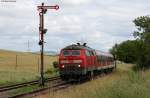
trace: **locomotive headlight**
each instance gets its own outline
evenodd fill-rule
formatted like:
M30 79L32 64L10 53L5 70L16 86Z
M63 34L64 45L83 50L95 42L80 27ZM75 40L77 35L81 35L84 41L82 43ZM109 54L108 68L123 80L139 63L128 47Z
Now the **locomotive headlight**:
M81 67L81 65L78 65L78 67Z
M61 67L64 68L66 66L62 65Z

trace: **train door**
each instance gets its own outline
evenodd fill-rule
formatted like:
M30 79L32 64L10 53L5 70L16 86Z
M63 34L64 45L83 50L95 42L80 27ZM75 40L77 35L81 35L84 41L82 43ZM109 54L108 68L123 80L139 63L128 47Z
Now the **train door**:
M96 60L95 55L94 51L91 51L91 65L95 66L96 64L95 58Z
M86 55L86 63L87 67L90 67L91 63L91 57L89 56L91 56L89 51L87 50L85 51Z

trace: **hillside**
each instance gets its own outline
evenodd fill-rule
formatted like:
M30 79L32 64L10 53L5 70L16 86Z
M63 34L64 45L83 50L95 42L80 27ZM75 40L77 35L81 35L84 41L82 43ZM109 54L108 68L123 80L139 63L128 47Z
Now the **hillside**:
M54 51L44 51L44 54L47 55L54 56L60 54L58 52ZM35 54L40 54L39 50L38 52L32 52Z

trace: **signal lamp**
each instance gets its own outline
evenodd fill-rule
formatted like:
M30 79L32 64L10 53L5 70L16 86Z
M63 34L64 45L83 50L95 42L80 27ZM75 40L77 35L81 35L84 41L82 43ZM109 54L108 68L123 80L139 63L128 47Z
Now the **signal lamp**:
M81 67L81 65L78 65L78 67Z
M47 30L48 29L44 29L43 32L43 34L46 34Z
M42 41L40 39L39 44L40 45L42 45Z

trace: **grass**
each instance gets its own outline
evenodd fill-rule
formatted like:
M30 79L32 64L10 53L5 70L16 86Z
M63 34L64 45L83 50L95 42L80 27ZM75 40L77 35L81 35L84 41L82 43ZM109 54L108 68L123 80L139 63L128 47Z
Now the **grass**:
M110 93L109 92L106 98L149 98L150 94L149 91L150 93L150 88L149 83L150 85L150 80L149 75L150 77L150 72L135 72L132 71L128 72L127 78L119 80L115 80L117 81L115 82L110 86L109 87L109 88L104 91L105 94L108 90Z
M31 92L40 88L39 85L32 85L30 86L21 88L13 90L10 92L8 92L9 97L10 96L14 96L19 94L28 93L26 92Z
M10 51L0 50L0 77L1 77L0 81L0 85L6 85L14 83L29 81L35 79L37 79L39 77L40 71L40 55L31 53L19 52L14 52ZM45 64L44 66L44 70L46 71L50 69L52 70L53 69L52 62L57 61L58 56L44 56L45 59L44 64ZM17 65L16 62L16 54L17 56ZM46 76L49 76L49 74L46 74Z
M117 69L112 73L94 80L81 84L72 86L64 90L56 92L51 92L51 91L47 94L36 97L37 98L149 98L150 94L150 72L149 70L145 71L140 71L136 72L132 70L133 65L131 64L118 64ZM0 50L0 77L1 77L0 81L0 85L6 85L14 83L27 81L38 78L39 76L39 63L41 63L37 60L39 59L39 55L30 53L13 52ZM57 61L57 57L55 56L45 56L45 68L46 76L50 76L51 73L51 75L56 72L53 69L52 63L53 61ZM17 90L10 94L13 94L31 91L37 88L37 86L32 86L34 87L30 87L19 89ZM16 65L16 54L18 57L17 67Z
M35 97L38 98L149 98L150 94L149 92L150 92L150 71L146 71L144 72L140 71L138 72L134 72L132 69L133 65L129 64L119 64L116 70L112 73L94 80L81 84L70 87L69 88L62 91L54 92L49 92L49 94L46 94L41 96Z
M44 86L44 87L38 85L40 84L33 85L29 85L29 86L16 89L10 91L6 93L5 94L5 95L10 96L14 96L19 94L28 93L33 91L38 90L45 87L45 88L49 86L50 85L47 81ZM29 98L31 98L30 96Z

